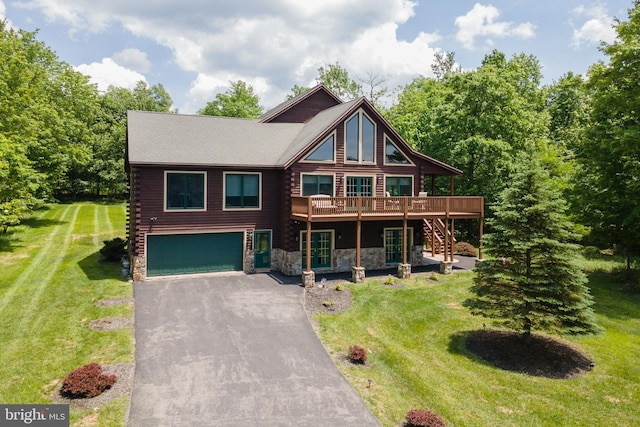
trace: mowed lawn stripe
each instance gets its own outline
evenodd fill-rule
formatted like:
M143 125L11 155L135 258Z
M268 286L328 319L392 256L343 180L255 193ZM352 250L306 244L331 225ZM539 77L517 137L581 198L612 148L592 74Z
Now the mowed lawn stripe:
M39 316L35 314L35 310L39 310L41 296L51 282L53 277L57 273L60 266L67 255L67 251L71 243L72 232L75 226L79 211L81 206L75 205L73 209L70 222L66 223L66 229L63 239L62 244L52 249L57 256L42 259L37 269L32 270L30 277L25 282L31 291L29 296L25 296L28 301L21 304L22 308L22 313L19 321L11 330L13 336L22 337L28 330L32 330L33 323L39 319ZM65 219L71 205L65 211ZM56 237L61 226L57 226ZM49 240L58 242L57 238ZM16 339L14 345L20 343Z
M58 210L48 211L41 219L50 219L55 221L59 221L45 238L38 243L43 243L38 252L24 268L22 272L12 283L8 283L8 287L0 302L0 318L6 318L4 311L7 306L13 299L17 291L31 291L22 288L26 281L41 270L45 259L50 253L52 247L57 241L57 236L60 232L71 206L67 206L63 211ZM49 216L48 213L52 213L51 218L46 218Z

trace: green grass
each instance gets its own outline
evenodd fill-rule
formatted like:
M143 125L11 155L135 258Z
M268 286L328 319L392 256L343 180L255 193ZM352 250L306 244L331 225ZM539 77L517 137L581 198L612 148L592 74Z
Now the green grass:
M133 337L131 329L106 332L94 331L87 326L91 320L107 317L131 317L132 306L98 307L96 301L106 298L132 297L132 286L121 278L119 265L98 264L99 251L104 241L125 234L125 209L123 204L76 203L49 206L0 238L0 343L0 403L48 403L53 390L70 371L87 363L96 362L104 365L133 362ZM101 409L97 422L102 425L122 425L129 399L119 399ZM93 411L71 411L72 424Z
M409 409L416 408L430 409L444 417L448 426L625 426L636 425L640 417L640 364L640 294L631 293L614 281L619 263L610 259L591 264L590 284L596 303L595 307L599 324L606 328L606 333L596 336L576 338L561 337L585 351L596 363L595 369L582 377L566 380L554 380L505 371L495 368L466 351L464 343L467 332L481 328L485 319L472 316L460 303L468 297L473 273L454 274L435 282L423 276L404 281L405 288L390 290L377 281L349 285L354 297L354 305L346 313L318 315L321 338L344 374L384 426L398 426ZM350 345L359 345L368 349L368 368L351 366L340 361L339 354L346 354ZM373 380L370 389L367 379Z

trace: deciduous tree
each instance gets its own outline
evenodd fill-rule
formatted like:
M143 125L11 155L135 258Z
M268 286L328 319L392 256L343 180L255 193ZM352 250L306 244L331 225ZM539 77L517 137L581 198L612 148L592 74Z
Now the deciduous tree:
M202 115L231 117L244 118L257 118L263 111L263 107L259 105L260 99L258 95L254 93L254 88L249 84L239 80L235 82L230 82L231 87L224 93L217 94L214 100L210 102L202 109L198 113Z

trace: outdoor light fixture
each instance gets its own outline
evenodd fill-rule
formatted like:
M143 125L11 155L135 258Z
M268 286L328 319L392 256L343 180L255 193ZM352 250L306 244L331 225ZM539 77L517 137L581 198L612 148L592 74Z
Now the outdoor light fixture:
M342 235L340 231L337 233L337 238L340 240L342 237Z
M371 386L372 380L370 377L368 380L368 384L367 388L370 388Z
M152 223L157 221L158 218L154 216L155 217L151 217L150 220Z

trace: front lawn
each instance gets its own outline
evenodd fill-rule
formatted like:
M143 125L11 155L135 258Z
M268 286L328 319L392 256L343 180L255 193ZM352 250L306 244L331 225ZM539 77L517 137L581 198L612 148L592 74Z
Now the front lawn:
M110 298L132 298L132 285L122 279L119 264L99 264L99 251L104 241L117 236L125 237L125 204L76 203L51 206L47 209L37 212L22 225L10 229L6 235L0 237L0 344L0 402L22 404L50 403L52 393L69 371L91 362L107 365L133 362L133 336L131 328L105 332L91 329L88 325L93 320L108 317L132 317L132 303L114 306L97 306L98 301ZM123 397L100 408L97 416L90 410L71 410L72 424L123 425L129 398Z
M422 275L403 282L404 288L386 288L383 279L348 285L354 297L353 306L343 314L317 314L321 338L342 372L385 426L399 426L409 409L420 408L429 409L443 416L449 426L623 426L636 425L640 417L640 364L640 295L629 291L615 282L616 273L609 270L621 267L609 259L605 268L591 264L590 284L596 303L597 320L607 331L599 336L576 338L561 337L585 351L597 363L594 370L579 378L561 380L538 377L500 370L481 360L465 349L465 338L470 331L481 329L486 319L472 316L460 303L468 297L473 273L463 273L439 277L439 282ZM343 360L350 345L360 345L368 350L367 367L353 366Z

